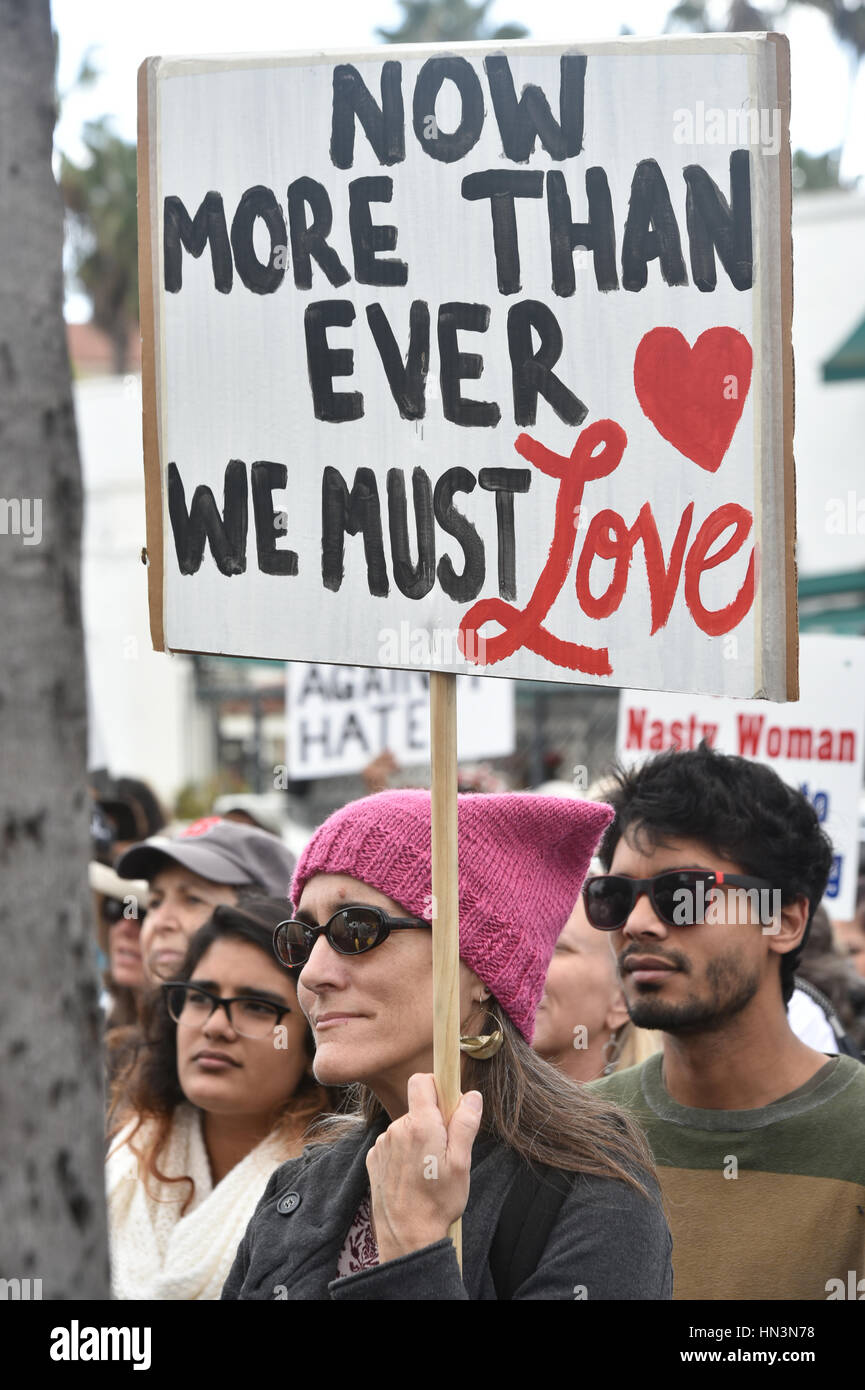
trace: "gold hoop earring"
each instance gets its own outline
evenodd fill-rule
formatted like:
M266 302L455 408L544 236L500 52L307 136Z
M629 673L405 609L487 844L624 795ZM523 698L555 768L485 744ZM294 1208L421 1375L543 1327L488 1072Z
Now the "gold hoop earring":
M460 1050L474 1058L484 1060L491 1058L500 1050L504 1040L503 1033L493 1014L488 1014L494 1025L494 1029L490 1033L476 1036L460 1036Z

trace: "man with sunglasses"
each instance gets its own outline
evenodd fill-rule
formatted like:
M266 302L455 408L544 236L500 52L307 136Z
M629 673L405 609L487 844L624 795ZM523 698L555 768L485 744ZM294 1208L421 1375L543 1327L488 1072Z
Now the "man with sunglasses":
M665 753L619 777L609 800L617 811L598 852L605 872L587 881L582 894L591 925L609 933L632 1022L664 1032L663 1052L592 1087L628 1109L643 1126L655 1158L673 1236L675 1299L826 1299L856 1269L865 1293L865 1068L852 1058L818 1053L795 1036L786 1017L797 961L829 876L833 852L810 803L768 767L701 747L694 751Z

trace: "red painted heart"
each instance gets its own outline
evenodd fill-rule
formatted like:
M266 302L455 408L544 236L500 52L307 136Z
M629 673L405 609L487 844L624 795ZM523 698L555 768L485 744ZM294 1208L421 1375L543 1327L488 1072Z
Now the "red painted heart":
M710 329L701 334L692 347L676 328L662 326L647 333L638 345L634 363L634 386L641 408L658 432L684 455L709 472L715 472L723 460L740 419L750 384L753 352L746 338L734 328L723 326Z

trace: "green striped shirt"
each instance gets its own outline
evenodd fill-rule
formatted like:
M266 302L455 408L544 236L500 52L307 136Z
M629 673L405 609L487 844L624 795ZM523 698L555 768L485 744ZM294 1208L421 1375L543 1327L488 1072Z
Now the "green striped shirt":
M662 1080L663 1054L655 1054L642 1064L593 1083L592 1089L631 1112L644 1130L653 1153L673 1239L674 1299L719 1299L808 1300L846 1297L863 1281L857 1296L865 1300L865 1067L848 1056L833 1057L805 1085L762 1108L731 1111L686 1107L673 1100Z

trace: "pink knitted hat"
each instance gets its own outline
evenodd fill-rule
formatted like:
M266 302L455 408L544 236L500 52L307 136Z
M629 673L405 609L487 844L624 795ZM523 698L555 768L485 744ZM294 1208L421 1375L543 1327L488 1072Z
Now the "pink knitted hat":
M575 800L515 793L458 796L460 958L480 977L529 1042L554 945L574 906L596 844L614 813L610 806ZM387 895L413 916L431 920L431 853L430 792L421 790L383 791L344 806L320 826L300 857L291 887L295 908L306 884L316 873L344 873Z

